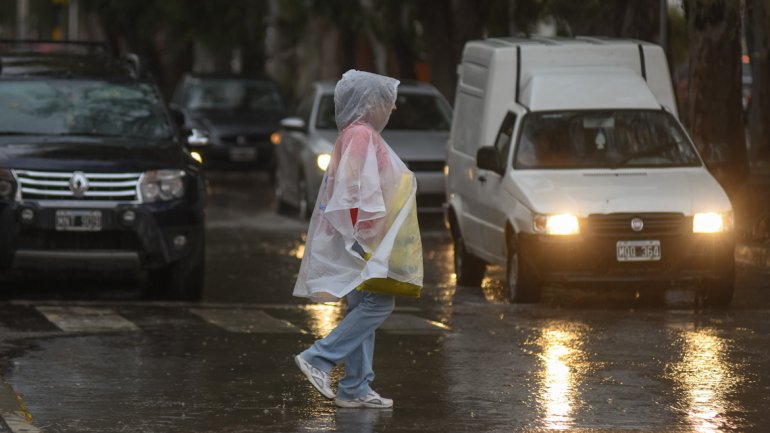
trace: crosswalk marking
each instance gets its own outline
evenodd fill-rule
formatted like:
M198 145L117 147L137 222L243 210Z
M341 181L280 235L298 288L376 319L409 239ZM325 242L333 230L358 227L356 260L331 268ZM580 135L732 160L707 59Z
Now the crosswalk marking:
M409 314L394 313L378 328L390 334L404 334L423 335L440 334L450 330L447 326L441 323L435 322Z
M253 305L249 307L237 306L226 307L201 304L197 306L186 305L166 306L170 310L184 311L190 315L171 314L158 316L152 312L153 321L149 322L143 319L144 308L139 308L140 304L125 305L117 304L111 306L105 303L98 305L68 305L54 301L49 303L24 303L38 311L41 316L40 320L46 320L62 331L68 333L84 333L140 331L144 327L162 325L163 317L168 317L168 326L175 326L181 320L187 322L206 323L233 333L252 334L311 334L325 335L343 317L338 317L326 325L328 329L320 333L314 327L314 323L306 317L306 306L261 306ZM449 327L441 323L432 321L419 316L417 311L402 309L393 313L380 328L383 333L399 335L438 335L451 331ZM8 332L12 332L14 326L12 321L4 325ZM31 318L22 321L28 328ZM203 319L200 322L192 317Z
M74 306L70 307L62 306L39 306L35 308L51 322L63 331L68 332L94 332L117 331L137 331L139 328L133 323L108 309L95 308Z
M205 309L190 309L189 311L210 323L225 329L231 332L242 333L304 333L306 332L287 321L277 319L260 310Z

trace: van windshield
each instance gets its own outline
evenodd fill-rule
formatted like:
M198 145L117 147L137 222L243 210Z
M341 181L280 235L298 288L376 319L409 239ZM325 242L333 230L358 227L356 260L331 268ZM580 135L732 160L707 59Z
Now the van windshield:
M576 111L531 113L524 117L514 160L514 167L518 169L552 168L557 169L592 168L657 167L701 166L701 162L692 144L675 119L666 111L619 110L615 111Z

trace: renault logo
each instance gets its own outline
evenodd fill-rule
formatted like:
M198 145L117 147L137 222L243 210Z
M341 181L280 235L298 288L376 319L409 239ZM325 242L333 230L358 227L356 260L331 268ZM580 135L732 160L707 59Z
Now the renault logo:
M631 229L636 232L640 232L643 228L644 227L644 223L642 219L637 217L634 217L631 221Z
M69 180L69 187L75 197L83 197L88 190L89 186L88 184L88 180L83 172L77 171L73 175Z

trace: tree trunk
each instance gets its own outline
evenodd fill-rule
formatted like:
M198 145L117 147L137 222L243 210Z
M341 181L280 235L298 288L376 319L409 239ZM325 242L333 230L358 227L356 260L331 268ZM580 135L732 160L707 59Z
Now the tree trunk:
M454 96L456 80L456 66L459 59L459 54L455 54L453 49L447 49L448 42L453 38L452 11L445 0L422 0L417 3L417 16L423 25L426 61L428 70L427 75L431 82L452 102Z
M753 81L750 88L751 98L748 107L748 118L751 153L751 159L755 161L759 160L770 163L770 71L768 67L768 54L770 54L770 34L768 30L770 26L770 0L747 0L746 4L747 18L747 37Z
M741 95L740 3L733 0L686 0L685 4L690 42L689 95L685 114L688 118L693 140L713 173L731 196L739 189L748 171L748 164L744 134Z

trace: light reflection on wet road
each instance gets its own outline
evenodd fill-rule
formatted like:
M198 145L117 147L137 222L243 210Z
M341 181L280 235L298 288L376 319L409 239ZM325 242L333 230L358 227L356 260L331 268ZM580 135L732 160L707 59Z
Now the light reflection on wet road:
M202 305L143 302L136 281L114 283L103 280L39 280L31 285L16 279L3 279L5 302L0 303L0 358L4 378L21 394L37 425L50 432L164 432L331 431L354 432L666 431L701 433L763 431L770 422L770 291L766 276L741 272L735 306L725 311L697 310L691 293L677 292L652 300L634 292L548 289L538 305L508 305L503 292L504 270L492 266L480 288L457 287L452 269L452 247L439 219L421 218L425 249L426 286L421 300L398 299L394 325L378 334L375 388L397 402L393 411L340 410L318 396L295 370L291 356L331 329L344 316L344 306L337 304L310 304L292 298L291 290L304 249L305 222L275 214L270 207L270 190L263 175L248 174L212 176L208 231L206 288ZM94 310L104 321L72 330L50 318Z

